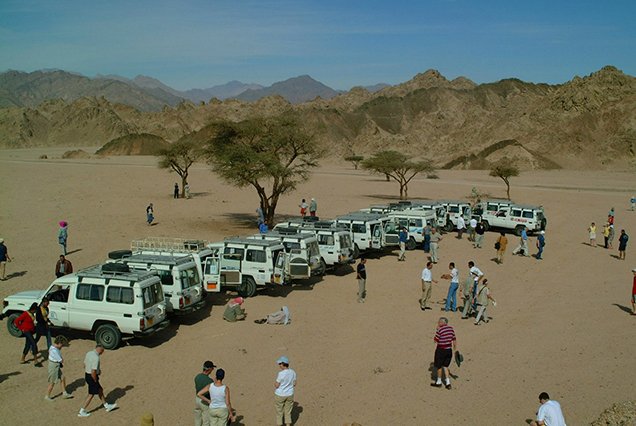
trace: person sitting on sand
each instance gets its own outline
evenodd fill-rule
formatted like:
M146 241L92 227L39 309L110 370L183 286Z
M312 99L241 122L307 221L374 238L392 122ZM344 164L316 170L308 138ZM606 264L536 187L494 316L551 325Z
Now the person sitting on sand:
M233 299L227 304L223 317L226 321L231 322L235 322L240 320L244 320L246 317L246 313L242 306L244 300L241 296Z
M258 319L253 322L259 324L263 324L265 323L273 325L288 325L291 321L291 315L289 310L287 306L283 306L280 310L270 314L268 314L266 318Z

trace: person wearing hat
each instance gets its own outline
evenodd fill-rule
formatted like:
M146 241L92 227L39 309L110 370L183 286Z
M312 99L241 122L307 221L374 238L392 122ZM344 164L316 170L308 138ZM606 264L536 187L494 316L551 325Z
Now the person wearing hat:
M632 268L633 276L633 283L631 299L632 311L632 315L636 315L636 268L634 268L633 270Z
M6 264L7 262L11 262L12 260L8 254L8 250L5 244L4 243L4 239L0 237L0 280L5 281L6 279Z
M210 376L216 367L213 362L208 360L204 362L202 372L196 375L194 379L196 397L195 395L195 407L194 411L195 419L195 426L210 426L209 409L209 405L202 400L198 395L201 390L213 383L213 380ZM210 399L210 395L209 392L203 394L204 398Z
M294 402L294 394L297 378L296 372L293 369L289 368L289 360L287 356L282 356L276 361L280 370L278 374L274 385L275 389L275 404L277 425L279 426L292 424L292 419L291 415Z
M246 313L242 306L245 300L241 297L237 297L230 300L227 305L225 311L223 315L224 320L230 322L234 322L246 319Z
M222 383L226 372L222 369L218 369L215 374L214 382L206 386L197 393L197 396L202 399L205 403L209 404L208 416L211 426L226 426L228 423L228 418L233 422L236 418L231 405L230 392L229 387Z
M59 224L58 235L58 242L61 247L62 253L63 255L67 255L67 250L68 228L68 223L65 221L61 221L57 224Z
M542 229L537 237L536 246L538 250L537 254L535 256L537 260L542 260L542 255L545 244L545 231L543 230Z

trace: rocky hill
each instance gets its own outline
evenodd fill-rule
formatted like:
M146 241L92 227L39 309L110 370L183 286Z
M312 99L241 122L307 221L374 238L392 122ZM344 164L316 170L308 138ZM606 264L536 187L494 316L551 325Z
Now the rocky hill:
M325 99L330 99L338 95L338 92L306 75L288 79L284 81L275 83L271 86L259 89L250 89L245 91L236 97L236 99L247 101L253 101L261 99L268 96L279 95L291 103L296 104L309 101L319 97Z
M96 155L157 155L161 150L170 146L171 145L159 136L144 133L142 134L131 134L117 138L112 140L96 151Z
M636 155L636 79L613 67L606 67L586 77L576 77L562 85L533 84L513 79L478 85L463 77L450 81L434 70L429 70L400 85L384 88L374 93L359 86L329 99L321 98L295 105L280 96L269 96L252 103L233 99L198 105L185 101L157 112L143 112L131 107L109 102L104 98L84 98L69 102L59 100L46 102L35 108L0 108L0 146L7 148L43 145L72 146L102 145L110 140L130 134L149 133L170 142L197 131L217 120L240 120L257 115L275 115L294 109L332 158L354 153L364 155L386 148L397 149L416 156L431 158L439 168L486 168L493 162L505 157L525 168L581 168L634 167Z

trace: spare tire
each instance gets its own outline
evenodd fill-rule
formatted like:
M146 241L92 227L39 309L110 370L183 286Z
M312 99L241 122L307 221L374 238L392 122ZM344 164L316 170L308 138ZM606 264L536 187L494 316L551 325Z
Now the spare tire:
M123 263L104 263L101 268L102 272L130 272L130 269L128 265Z
M115 250L117 251L112 251L108 253L108 258L111 259L115 259L113 260L120 259L126 257L128 257L132 255L132 251L130 250Z

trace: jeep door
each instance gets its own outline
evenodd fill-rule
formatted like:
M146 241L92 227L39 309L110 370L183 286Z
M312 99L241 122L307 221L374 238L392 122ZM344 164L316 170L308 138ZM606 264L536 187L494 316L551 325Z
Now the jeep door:
M216 292L220 292L222 283L220 277L220 265L221 261L217 254L213 256L209 256L205 259L203 267L203 279L205 291L209 293Z
M382 222L369 222L367 226L369 227L369 231L371 236L370 245L369 247L375 249L380 249L386 244L385 235Z
M49 298L49 318L55 327L69 327L69 305L68 300L70 296L71 286L70 284L54 284L46 291L46 297Z
M162 322L166 317L166 312L165 295L164 297L162 286L160 282L156 282L141 288L141 296L146 329Z

